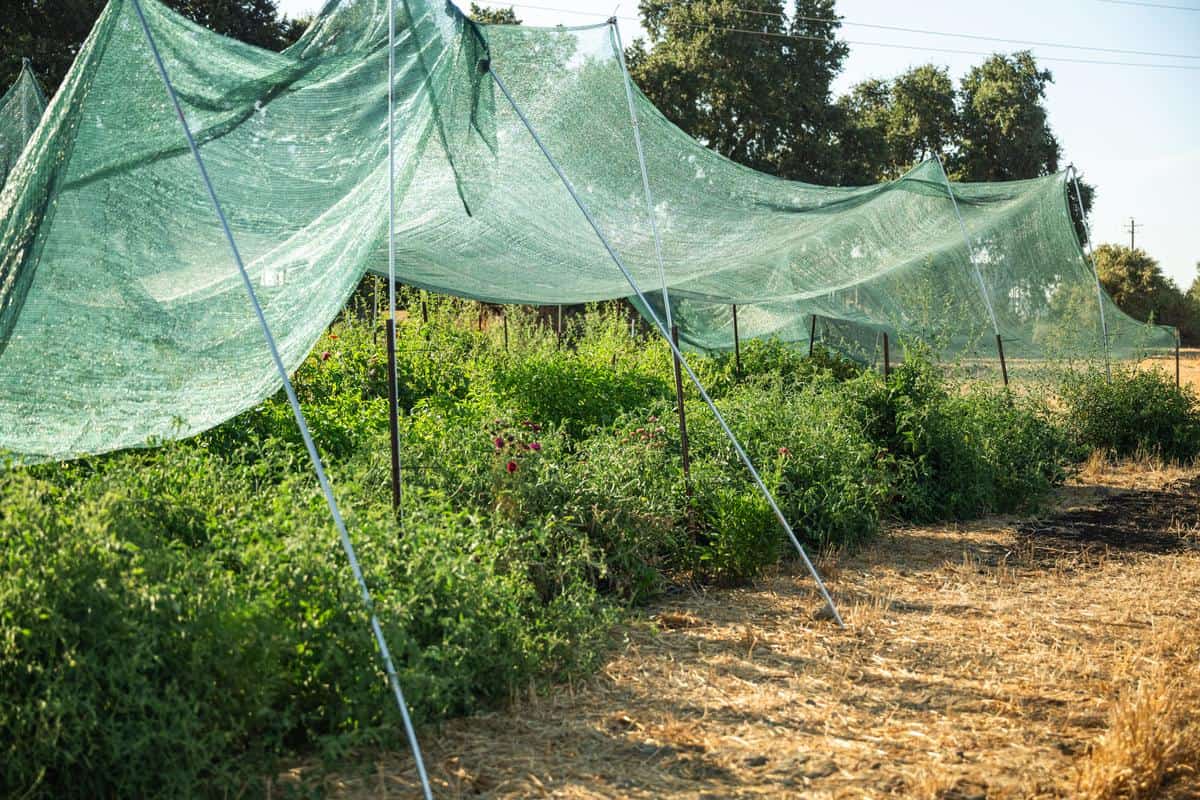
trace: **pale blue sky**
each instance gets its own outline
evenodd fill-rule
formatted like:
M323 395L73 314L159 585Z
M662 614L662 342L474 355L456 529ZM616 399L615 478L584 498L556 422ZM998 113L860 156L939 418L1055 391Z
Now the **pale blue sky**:
M1190 285L1200 258L1200 35L1200 0L1146 0L1150 5L1110 0L1001 0L994 2L943 0L897 3L892 0L837 0L837 11L845 20L840 36L850 42L850 54L835 87L839 93L865 77L892 77L911 66L929 62L948 67L956 79L992 52L1031 49L1056 78L1046 101L1052 126L1063 147L1064 164L1072 161L1100 190L1091 220L1096 241L1129 243L1125 227L1131 215L1138 220L1137 240L1185 290ZM639 35L635 0L564 0L533 0L511 3L521 20L535 25L573 24L600 21L617 11L626 42ZM1081 50L869 28L869 24L1086 47L1183 55L1191 58ZM321 0L280 0L281 9L293 17L318 10ZM1184 65L1193 70L1055 61L1065 59ZM974 51L967 53L940 53L939 49ZM1194 12L1161 6L1193 7ZM510 3L488 2L482 5L506 6ZM465 8L470 0L455 0Z

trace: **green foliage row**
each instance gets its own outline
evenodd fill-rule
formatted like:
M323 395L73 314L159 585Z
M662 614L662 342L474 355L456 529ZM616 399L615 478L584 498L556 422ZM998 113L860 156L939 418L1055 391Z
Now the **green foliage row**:
M480 326L478 308L446 300L432 304L428 325L415 304L397 326L405 500L401 523L390 508L383 330L353 312L334 325L295 374L295 385L330 471L415 717L426 722L502 703L516 692L587 671L603 653L612 621L623 605L650 600L673 582L743 583L791 552L776 519L707 409L690 394L687 402L692 464L691 496L685 490L668 352L613 307L570 316L562 340L534 314L509 312L507 349L499 316ZM285 400L278 397L200 437L155 448L0 473L0 792L32 797L256 795L275 761L314 751L333 757L361 744L403 745L365 614ZM812 360L774 343L747 343L738 376L728 355L695 360L697 368L799 535L810 548L855 547L877 533L883 520L961 518L1034 506L1087 448L1161 449L1165 456L1193 457L1200 446L1197 400L1153 375L1075 376L1064 390L1065 415L1036 398L950 385L945 372L914 352L886 379L819 351Z

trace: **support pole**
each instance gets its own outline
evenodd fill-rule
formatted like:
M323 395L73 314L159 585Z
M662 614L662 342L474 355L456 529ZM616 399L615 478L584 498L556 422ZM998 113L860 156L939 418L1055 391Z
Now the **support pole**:
M1087 239L1087 248L1086 255L1095 281L1106 371L1106 376L1111 377L1109 346L1109 336L1105 316L1103 290L1095 264L1093 253L1093 244L1090 228L1084 208L1083 201L1076 170L1072 163L1067 170L1070 175L1084 228Z
M572 198L608 254L646 310L655 328L667 341L675 356L729 440L739 458L749 471L754 482L770 506L775 516L812 577L831 615L842 629L845 625L820 575L748 455L672 338L669 329L649 304L639 285L621 259L572 184L512 96L496 69L489 62L486 66L494 82Z
M810 338L808 352L808 357L812 358L814 351L817 315L815 313L811 315L810 332Z
M674 326L671 329L672 352L680 434L680 449L686 495L690 498L693 494L690 473L690 454L683 389L681 365L678 347L678 328Z
M563 308L561 304L557 306L556 333L556 337L558 346L561 347L563 335Z
M423 324L427 325L429 321L429 317L428 312L426 299L422 291L421 307L422 319Z
M386 639L373 608L373 601L355 551L299 402L231 230L154 39L139 0L131 1L169 99L178 118L208 196L221 227L267 345L328 506L342 546L359 589L361 599L369 614L370 624L402 719L426 800L433 799L421 752Z
M1007 388L1009 384L1009 380L1008 376L1005 356L1002 338L998 333L995 338L1001 367L1004 385Z
M733 334L735 357L735 375L740 378L742 373L742 367L740 353L740 344L737 309L737 305L733 303L732 308ZM676 372L678 376L678 365L676 365ZM678 343L676 338L676 344Z
M996 337L999 338L1000 333L996 316L984 281L975 258L969 235L962 216L948 176L941 161L940 157L935 156L942 174L947 192L952 204L967 251L968 260L977 279L982 297Z
M507 307L502 306L501 312L502 316L504 349L507 354L509 348L509 334L507 316Z
M388 392L391 471L391 491L393 511L398 514L401 507L402 495L399 441L398 406L398 387L397 378L395 322L394 318L389 317L386 322Z
M889 342L889 337L887 332L883 332L882 336L883 352L883 373L885 378L889 377L891 372Z
M1180 364L1180 339L1181 339L1178 328L1175 332L1175 375L1177 388L1181 387Z

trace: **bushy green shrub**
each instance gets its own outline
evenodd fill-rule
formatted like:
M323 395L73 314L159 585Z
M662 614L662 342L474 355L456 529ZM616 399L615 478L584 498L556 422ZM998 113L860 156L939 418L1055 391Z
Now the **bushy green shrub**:
M1170 460L1189 461L1200 455L1200 399L1190 386L1176 387L1173 377L1160 370L1115 367L1110 378L1097 369L1068 375L1062 388L1066 425L1075 442L1087 451L1104 450L1119 456L1129 456L1141 453L1157 455Z

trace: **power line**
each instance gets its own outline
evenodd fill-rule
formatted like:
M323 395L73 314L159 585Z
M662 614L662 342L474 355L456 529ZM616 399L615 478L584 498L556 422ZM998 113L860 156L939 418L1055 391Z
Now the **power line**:
M677 27L701 31L723 32L763 36L777 39L831 43L836 40L825 37L783 33L721 26L676 23ZM1186 70L1193 71L1200 70L1200 66L1103 60L1039 55L1039 59L1043 61L1097 65ZM911 45L859 40L842 40L847 44L876 47L964 55L991 56L995 53L984 51ZM597 18L611 18L603 13L580 11L561 8L519 3L492 2L491 4L525 9L548 11ZM636 17L621 16L617 18L640 23ZM819 17L819 21L832 21ZM1015 41L1001 39L997 41Z
M1200 12L1200 7L1180 6L1150 2L1142 2L1138 0L1099 0L1099 2L1103 2L1111 4L1137 6L1169 10Z
M840 23L851 28L871 28L877 30L899 31L903 34L919 34L925 36L946 36L952 38L968 38L981 42L999 42L1011 44L1026 44L1033 47L1049 47L1066 50L1091 50L1095 53L1116 53L1124 55L1150 55L1165 59L1200 59L1200 55L1189 55L1185 53L1160 53L1155 50L1128 50L1112 47L1089 47L1084 44L1065 44L1058 42L1042 42L1020 38L1005 38L998 36L984 36L977 34L953 34L947 31L929 30L922 28L902 28L898 25L880 25L873 23L858 23L845 19L838 19L831 17L806 17L802 14L798 14L790 19L802 19L806 22L819 23ZM753 8L734 8L734 11L765 17L777 17L788 19L787 15L772 11L758 11Z

